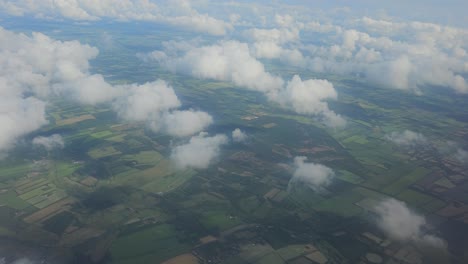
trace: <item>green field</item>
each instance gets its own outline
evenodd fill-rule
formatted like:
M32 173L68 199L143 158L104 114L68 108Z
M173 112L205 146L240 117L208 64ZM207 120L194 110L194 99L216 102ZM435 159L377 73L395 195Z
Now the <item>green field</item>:
M138 163L136 164L143 165L155 165L164 158L159 152L155 151L142 151L137 154L131 155L125 155L120 158L123 160L130 161L134 161Z
M110 156L115 155L121 154L121 152L116 150L113 146L102 146L104 147L100 147L93 149L88 152L88 155L92 157L93 159L97 159Z
M382 191L388 194L395 195L409 187L412 184L418 180L422 178L430 172L431 171L427 169L422 167L417 167L419 168L414 169L411 173L401 177L396 181L390 185L384 188Z
M401 200L406 202L412 206L416 207L420 207L425 205L431 202L434 198L432 197L410 189L406 189L397 195L397 198Z
M20 198L24 200L28 200L36 196L43 195L54 191L56 187L54 184L46 184L48 185L43 185L29 192L23 194L19 196Z
M0 203L15 209L20 210L24 209L30 206L30 204L18 197L14 191L11 190L4 193L0 194Z
M364 180L363 178L353 173L348 171L341 170L336 173L337 178L338 178L341 180L354 184L359 184L363 182Z
M224 230L231 228L238 225L243 223L238 218L230 215L225 211L217 211L213 210L208 212L203 212L200 218L200 222L207 228L209 229Z
M289 260L297 257L305 253L305 247L306 245L301 244L299 245L289 245L289 246L278 249L276 251L281 257L281 258L285 260Z
M109 130L104 130L106 131L102 131L90 134L90 136L91 136L98 139L105 138L110 136L113 135L113 132Z
M175 189L183 184L196 174L196 171L190 169L186 169L188 170L181 171L160 177L155 178L154 180L147 184L141 187L144 190L148 192L166 192Z
M4 181L15 179L26 176L26 175L31 169L31 164L27 163L19 165L13 166L4 165L0 166L0 181L6 182Z
M110 250L111 256L117 261L114 263L136 263L134 264L159 263L162 261L186 252L190 250L189 246L179 242L176 237L176 231L171 225L163 224L143 229L120 237L112 243ZM159 252L156 254L153 252Z

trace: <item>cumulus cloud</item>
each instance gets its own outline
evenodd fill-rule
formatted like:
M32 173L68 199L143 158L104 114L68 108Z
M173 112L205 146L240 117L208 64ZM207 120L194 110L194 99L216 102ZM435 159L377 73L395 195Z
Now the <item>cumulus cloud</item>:
M33 144L38 146L42 146L47 150L49 151L53 149L60 149L64 148L65 143L61 135L57 134L54 134L48 137L39 136L34 138L32 142Z
M285 81L280 77L267 72L263 64L250 54L250 50L247 44L236 41L222 41L216 44L199 47L190 46L190 43L181 43L173 46L165 51L155 51L146 55L140 55L143 59L156 61L173 72L180 72L191 75L197 78L229 81L243 88L264 93L268 99L302 114L313 115L322 118L327 125L337 127L345 124L344 119L328 108L327 100L333 100L337 98L337 94L332 84L325 80L302 80L299 76L295 76L285 86ZM175 46L181 48L173 50Z
M19 34L0 28L0 66L2 70L0 74L0 122L0 152L6 151L12 147L17 139L39 128L47 123L45 109L47 98L52 95L65 95L84 103L98 103L109 99L115 92L110 85L103 80L102 76L90 74L88 61L98 55L97 49L87 45L83 45L76 41L57 41L39 33L34 33L30 36Z
M386 139L400 146L412 146L423 145L427 143L428 141L426 137L420 133L414 132L409 130L405 130L402 132L393 132L385 136Z
M333 170L323 165L314 163L306 163L307 158L302 156L294 158L295 170L293 176L289 182L289 188L298 184L305 184L311 187L313 190L318 191L331 184L333 177L334 179L335 174Z
M192 135L201 131L213 122L212 116L202 111L186 110L185 111L177 110L181 104L173 88L164 81L158 79L158 81L147 83L141 85L133 84L134 85L119 86L123 91L124 96L119 97L114 104L114 109L122 119L129 121L146 122L153 131L157 132L161 131L173 136L182 137Z
M198 78L222 80L232 82L239 86L252 90L260 91L269 94L273 94L281 88L283 84L283 80L279 77L273 75L265 71L263 64L251 56L247 44L236 41L223 41L218 44L199 47L192 47L181 56L177 56L177 54L166 54L158 51L148 54L148 59L153 59L158 61L172 71L186 73Z
M118 85L113 86L106 82L102 75L90 73L89 60L94 59L98 54L98 50L88 45L84 45L76 41L58 41L40 33L33 33L29 36L24 34L19 34L0 28L0 86L0 152L4 152L12 148L17 140L23 136L38 129L47 123L45 109L48 98L56 96L62 96L84 104L96 104L113 102L114 109L122 119L129 121L139 121L146 122L157 131L163 131L176 136L184 136L196 133L202 130L212 122L211 117L206 113L198 111L177 111L181 104L173 88L162 80L141 84Z
M356 20L348 21L342 25L336 25L328 28L330 33L324 34L323 30L326 26L319 23L307 24L303 29L324 39L323 43L304 45L302 49L306 62L303 66L318 72L329 72L346 75L357 75L376 85L398 89L413 91L418 94L422 92L426 86L447 87L459 93L468 93L468 85L464 76L468 73L468 69L466 64L468 31L463 29L443 26L429 23L411 22L396 22L389 20L379 20L366 17Z
M187 144L180 145L173 148L172 151L171 158L174 162L179 168L189 168L202 169L206 168L210 165L213 160L219 156L220 148L223 145L228 143L228 139L225 135L219 134L211 137L206 133L203 132L198 135L192 137Z
M232 138L234 142L243 142L248 138L247 134L238 128L237 128L233 131L232 132Z
M401 241L411 241L438 248L446 248L446 242L440 238L436 236L424 233L423 230L424 225L426 225L426 221L424 217L417 214L408 208L405 203L392 198L380 202L375 208L378 218L378 226L393 239Z
M188 110L184 111L174 111L163 115L161 124L162 130L166 132L171 135L182 137L189 136L201 131L213 123L213 118L208 114L201 111ZM155 126L159 126L156 123Z
M277 100L282 104L291 107L297 113L310 115L311 114L321 114L326 124L332 127L341 127L345 125L346 121L340 116L329 109L326 100L337 98L337 93L333 86L333 84L326 80L310 79L303 82L299 76L295 75L287 84L284 90L282 90Z
M17 140L21 137L36 130L47 123L45 116L45 103L35 98L22 98L18 96L7 97L1 96L2 92L0 90L0 154L12 148Z
M410 91L416 94L424 93L426 87L439 87L448 88L458 93L468 93L468 83L466 79L468 72L467 60L468 56L468 29L438 25L438 24L387 18L379 19L349 15L338 18L334 12L323 13L313 16L305 14L313 11L306 5L300 6L276 5L276 10L280 9L287 13L294 14L294 19L287 16L281 19L275 18L276 22L271 21L271 14L264 19L270 20L265 28L253 28L244 30L243 37L249 44L255 57L267 59L277 59L288 64L321 73L330 73L359 78L374 85ZM265 7L256 7L265 14L272 10Z
M158 81L146 83L141 85L136 84L120 87L125 91L126 95L121 97L114 103L114 108L120 117L126 120L137 121L145 121L149 119L158 119L161 114L170 110L180 107L181 103L172 87L170 87L165 81L159 80Z
M137 1L129 0L106 0L94 1L84 0L62 1L49 0L37 1L19 0L12 2L13 1L0 0L0 10L14 16L27 16L31 15L37 18L63 18L78 21L93 21L103 19L112 19L122 21L136 20L139 21L149 21L168 24L214 35L223 35L232 28L231 24L223 20L217 19L207 14L199 13L196 9L192 8L189 1L153 1L141 0Z
M30 36L19 34L0 28L0 65L2 66L1 81L6 88L3 92L20 97L22 93L32 94L39 98L43 98L53 94L70 96L81 102L94 104L106 101L116 96L116 92L104 79L101 75L89 74L89 60L94 59L98 54L98 50L88 45L84 45L76 41L60 41L54 40L41 33L34 33Z

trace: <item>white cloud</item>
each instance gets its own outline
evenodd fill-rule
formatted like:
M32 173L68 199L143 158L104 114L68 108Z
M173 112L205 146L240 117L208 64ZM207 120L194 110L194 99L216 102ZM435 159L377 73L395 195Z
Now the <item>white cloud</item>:
M208 114L204 112L191 110L185 111L174 111L163 115L162 120L162 130L173 136L182 137L189 136L199 132L203 130L211 124L213 123L213 118ZM157 126L159 124L153 124Z
M165 81L159 80L158 81L146 83L141 85L135 84L127 86L121 86L121 89L124 90L125 95L121 97L115 102L114 107L115 110L122 119L133 121L145 121L154 119L158 120L161 114L173 109L180 107L181 103L172 87L170 87Z
M165 54L158 52L149 54L148 58L152 58L158 61L169 69L175 71L180 71L198 78L230 81L245 88L271 94L282 88L283 83L282 79L266 72L262 63L258 61L250 55L248 45L235 41L223 41L218 44L200 47L193 47L186 52L183 56L178 57L170 56L174 54Z
M87 45L83 45L76 41L56 41L40 33L33 33L29 36L8 31L0 27L0 66L2 70L0 74L0 125L0 151L4 152L11 148L19 138L39 128L47 123L45 111L46 101L50 96L66 96L79 102L92 104L104 102L113 98L118 94L118 90L106 83L101 75L93 75L89 73L89 60L95 58L98 53L97 49Z
M81 44L76 41L58 41L40 33L33 33L29 36L8 31L0 27L0 84L0 152L5 152L14 146L15 142L23 136L38 129L47 123L45 109L48 98L56 96L60 96L86 104L93 104L114 102L114 109L122 119L129 121L140 121L150 123L153 128L156 121L168 133L176 136L189 135L200 131L212 122L210 116L204 112L186 111L174 111L182 105L172 87L160 80L148 83L112 86L104 80L102 75L89 73L89 60L94 59L98 54L98 50L93 47ZM184 125L175 129L173 122ZM189 123L186 118L193 118Z
M276 5L270 8L257 7L261 14L267 14L267 28L253 28L244 30L242 37L249 43L255 58L276 59L291 65L308 69L321 73L332 73L352 77L359 76L360 79L380 86L410 91L420 95L427 86L446 87L458 93L468 93L468 83L466 79L468 72L467 60L468 56L468 29L414 21L408 21L387 17L383 19L376 19L365 16L361 18L351 15L338 18L334 12L320 13L315 16L305 15L312 11L307 5L301 6ZM272 9L283 14L289 14L280 19L269 13ZM275 29L271 27L274 23L273 19L277 20Z
M176 146L172 150L171 158L179 168L188 168L203 169L208 167L214 159L218 157L219 155L221 145L228 144L228 138L224 135L220 134L210 137L205 133L203 132L198 135L193 136L187 144Z
M313 79L302 81L299 76L294 76L287 86L282 78L266 72L263 64L251 55L247 44L236 41L222 41L217 44L199 47L194 47L185 42L173 45L164 52L156 51L146 55L139 56L146 60L154 60L174 72L182 72L198 78L228 81L247 89L261 92L265 94L269 100L276 102L286 108L290 108L298 113L317 116L323 119L324 123L333 127L344 126L345 120L328 108L327 100L333 100L337 98L337 94L332 84L325 80L317 80Z
M424 91L425 86L438 86L447 87L458 93L468 93L468 85L464 77L468 72L467 66L466 68L468 31L462 29L442 26L428 23L412 22L395 22L388 20L376 20L366 17L361 19L348 21L341 26L328 27L331 33L323 34L323 27L320 23L306 24L305 29L323 38L322 44L305 45L302 49L307 59L306 67L319 72L330 72L345 75L359 75L372 83L386 87L413 91L418 94Z
M232 138L234 142L243 142L248 138L247 134L238 128L236 128L236 129L232 131Z
M439 248L445 248L447 243L443 240L433 235L424 234L423 229L424 225L426 225L426 221L424 217L413 212L407 207L405 203L392 198L383 201L376 206L375 210L378 216L377 222L380 228L389 236L393 239L401 241L412 241Z
M411 146L424 145L428 143L427 139L423 134L415 132L409 130L405 130L402 132L393 132L385 136L386 139L400 146Z
M291 107L296 112L302 114L314 115L321 114L323 117L326 124L332 127L339 127L344 126L346 122L343 118L336 114L328 108L328 105L325 100L333 99L337 99L337 93L333 86L333 84L326 80L321 80L313 79L304 81L303 82L299 76L295 75L292 80L287 83L286 88L282 90L277 100L282 104Z
M182 106L173 88L164 81L158 79L158 81L147 83L140 85L135 84L119 86L124 95L118 98L115 102L113 107L121 118L128 121L146 122L153 131L157 132L162 131L174 136L180 137L189 136L201 131L213 122L212 117L206 113L201 111L187 110L185 111L175 110Z
M300 156L294 158L295 170L293 176L289 182L289 187L299 184L304 184L309 186L316 191L320 191L324 187L330 185L335 175L333 170L323 165L314 163L306 163L307 158Z
M47 123L45 116L45 103L33 97L23 98L19 97L6 97L2 96L0 91L0 154L12 148L17 140L21 137L36 130Z
M74 98L81 102L94 104L106 101L115 96L117 92L105 81L101 75L93 75L89 73L89 60L94 59L98 54L98 50L87 45L83 45L76 41L56 41L40 33L32 33L31 37L21 34L17 34L0 27L0 64L2 68L1 78L8 90L17 95L27 92L33 94L39 98L46 97L52 94Z
M34 138L32 142L35 145L42 146L47 150L51 150L57 148L57 149L61 149L63 148L65 144L63 139L61 135L57 134L54 134L48 137L39 136Z

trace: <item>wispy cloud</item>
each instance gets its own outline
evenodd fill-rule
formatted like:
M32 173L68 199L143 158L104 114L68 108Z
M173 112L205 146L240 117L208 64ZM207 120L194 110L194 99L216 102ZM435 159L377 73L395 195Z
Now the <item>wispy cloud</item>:
M53 135L47 137L39 136L34 138L32 142L33 144L38 146L42 146L47 150L57 149L61 149L65 147L65 143L61 135L57 134L53 134Z

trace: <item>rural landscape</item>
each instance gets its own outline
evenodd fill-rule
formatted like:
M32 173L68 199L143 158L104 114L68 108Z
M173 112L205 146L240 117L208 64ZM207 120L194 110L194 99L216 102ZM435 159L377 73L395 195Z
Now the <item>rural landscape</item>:
M300 65L291 65L279 59L258 59L269 78L284 78L287 88L299 81L305 88L311 79L331 83L334 95L322 95L313 110L303 106L317 102L290 96L292 92L262 86L237 77L221 78L194 71L206 64L195 64L193 72L186 73L193 55L186 45L204 45L201 50L220 45L219 53L226 52L238 42L223 40L216 45L216 38L195 33L188 29L140 21L58 22L8 14L2 16L2 38L41 43L50 41L58 51L67 44L100 53L77 58L86 61L75 76L87 75L94 82L80 81L80 88L93 85L97 75L121 94L105 92L93 102L75 91L74 81L58 85L74 68L57 59L60 70L43 76L50 77L44 123L26 133L15 132L14 143L4 148L0 143L0 263L100 263L133 264L160 263L169 264L224 263L267 264L384 263L389 264L468 263L468 95L441 88L442 84L425 83L424 91L393 89L373 83L358 74L348 75L335 71L315 71ZM15 64L1 58L5 71L0 78L12 87L7 73L17 71ZM26 88L18 95L24 101L33 96L44 98L35 88ZM2 39L2 57L13 49ZM300 39L305 43L319 41L304 33ZM13 115L0 107L0 118ZM51 57L72 53L66 48ZM240 44L234 57L243 57ZM242 78L242 69L232 67ZM29 48L17 51L18 58ZM194 43L176 43L183 39ZM13 78L29 78L24 74ZM5 87L5 98L10 95ZM256 79L267 78L257 74Z

